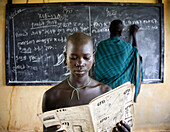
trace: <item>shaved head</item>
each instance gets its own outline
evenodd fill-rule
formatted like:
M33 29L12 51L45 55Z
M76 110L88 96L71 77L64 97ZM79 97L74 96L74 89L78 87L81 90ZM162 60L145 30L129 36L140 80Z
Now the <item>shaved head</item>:
M68 37L66 43L66 52L68 48L70 44L70 43L78 45L85 44L90 42L90 43L93 49L93 45L91 37L85 34L80 32L77 32L73 34Z
M124 25L123 27L123 22L121 20L117 19L118 20L113 20L110 25L109 30L112 35L117 35L121 36L121 32L122 32Z

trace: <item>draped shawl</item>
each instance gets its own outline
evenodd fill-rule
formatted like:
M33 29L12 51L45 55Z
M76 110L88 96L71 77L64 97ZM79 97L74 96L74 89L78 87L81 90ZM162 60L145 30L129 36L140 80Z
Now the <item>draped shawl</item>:
M135 85L135 91L134 102L136 102L136 99L139 92L141 73L142 68L141 67L140 56L136 47L132 47L132 45L131 44L121 40L120 39L119 37L112 37L112 38L105 40L99 43L97 47L97 51L95 55L95 62L94 71L96 76L96 80L108 85L113 89L129 81L133 84ZM136 75L137 72L137 77Z

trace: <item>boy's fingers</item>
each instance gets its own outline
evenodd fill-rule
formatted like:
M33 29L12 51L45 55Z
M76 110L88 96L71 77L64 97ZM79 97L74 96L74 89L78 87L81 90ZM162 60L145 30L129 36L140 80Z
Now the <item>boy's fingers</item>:
M120 132L117 127L114 127L112 132Z
M57 130L54 132L66 132L66 130Z
M121 132L129 132L124 126L119 123L117 125L118 130Z
M131 129L129 125L124 121L123 120L120 122L121 124L122 125L130 132L130 128Z
M66 132L66 130L57 130L61 128L61 125L58 125L56 126L57 128L56 132Z
M57 127L57 130L61 128L61 126L59 125L55 126Z
M130 30L131 32L138 31L139 27L140 26L133 24L135 25L131 25Z

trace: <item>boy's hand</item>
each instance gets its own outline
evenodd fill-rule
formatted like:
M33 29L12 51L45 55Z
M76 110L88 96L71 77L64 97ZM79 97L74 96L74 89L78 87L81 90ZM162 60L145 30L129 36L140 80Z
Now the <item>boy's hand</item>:
M116 127L113 128L113 132L130 132L131 130L130 131L130 126L125 122L124 121L120 121L120 123L118 123L117 122ZM62 127L60 125L57 125L57 130L58 130ZM66 132L66 130L62 130L60 131L56 131L59 132Z
M61 127L60 125L57 125L57 129L56 129L56 132L66 132L66 130L59 130ZM59 131L57 131L58 129Z
M113 132L130 132L131 130L130 131L130 126L125 122L123 120L121 121L119 121L121 122L116 124L116 127L113 128Z
M138 30L140 28L135 24L134 24L130 26L130 34L134 35L134 33L135 35Z

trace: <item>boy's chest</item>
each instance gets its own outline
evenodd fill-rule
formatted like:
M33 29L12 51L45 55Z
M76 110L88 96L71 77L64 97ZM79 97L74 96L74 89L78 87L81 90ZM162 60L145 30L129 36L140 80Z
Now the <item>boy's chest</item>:
M62 92L62 96L59 96L61 97L57 100L56 104L58 109L59 108L74 106L83 105L87 104L93 99L101 94L102 93L100 93L97 91L94 92L93 90L87 90L89 91L83 90L72 90L70 91Z

